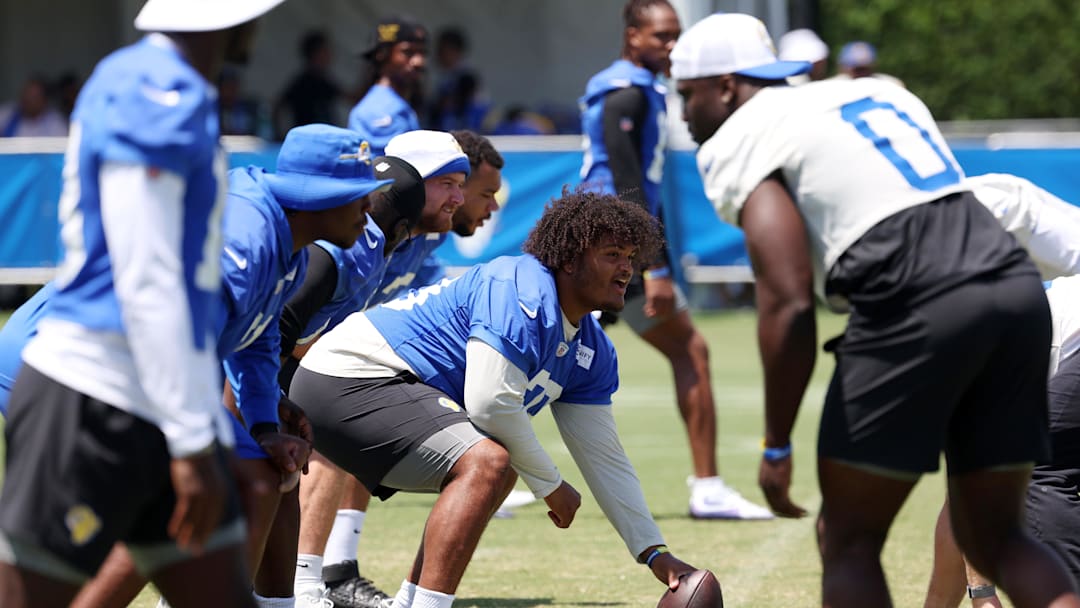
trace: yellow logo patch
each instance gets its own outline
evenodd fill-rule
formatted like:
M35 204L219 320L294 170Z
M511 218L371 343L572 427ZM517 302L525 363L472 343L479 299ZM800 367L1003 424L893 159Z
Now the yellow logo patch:
M74 505L69 509L65 516L65 523L70 533L72 543L78 546L82 546L91 540L100 530L102 526L101 520L91 508L85 505Z
M386 24L377 26L379 40L381 43L392 42L396 41L398 33L400 27L399 24Z
M461 407L454 401L446 397L440 397L437 402L443 407L451 410L457 412L461 412Z

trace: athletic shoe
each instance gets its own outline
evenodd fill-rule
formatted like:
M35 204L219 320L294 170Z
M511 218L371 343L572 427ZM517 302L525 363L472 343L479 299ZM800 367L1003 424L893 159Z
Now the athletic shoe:
M328 597L336 608L388 608L392 605L393 597L388 595L376 587L372 582L359 574L357 560L345 560L347 561L323 567L323 578L328 591Z
M313 585L295 593L295 608L335 608L335 604L328 596L328 589L323 585Z
M746 499L734 489L726 485L720 477L698 478L690 477L687 482L691 489L691 494L689 506L690 516L696 519L761 520L773 519L775 515L769 510L751 502Z
M513 508L529 504L537 500L531 491L521 490L512 490L494 514L493 518L502 519L514 518Z

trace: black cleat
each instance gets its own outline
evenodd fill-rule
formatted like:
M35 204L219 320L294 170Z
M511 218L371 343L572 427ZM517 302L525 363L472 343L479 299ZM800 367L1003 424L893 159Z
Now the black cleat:
M324 582L329 591L327 596L337 608L388 608L392 605L393 597L388 595L376 587L372 582L359 574L357 560L347 560L340 563L323 567L323 574Z

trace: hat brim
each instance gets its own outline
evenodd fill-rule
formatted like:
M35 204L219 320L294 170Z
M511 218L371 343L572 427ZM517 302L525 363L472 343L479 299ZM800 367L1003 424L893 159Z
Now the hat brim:
M195 32L224 30L254 19L271 10L285 0L233 0L229 2L199 3L194 4L186 0L148 0L134 20L135 28L142 31L175 32Z
M767 80L781 80L785 78L806 73L811 69L812 65L810 62L802 61L777 61L770 64L736 71L735 73L740 75Z
M425 179L453 173L465 173L466 177L471 173L471 168L467 156L459 156L440 166L430 171Z
M263 177L274 196L282 207L302 211L318 211L343 206L384 187L392 185L394 180L379 180L363 178L338 178L325 176L290 173L268 173Z

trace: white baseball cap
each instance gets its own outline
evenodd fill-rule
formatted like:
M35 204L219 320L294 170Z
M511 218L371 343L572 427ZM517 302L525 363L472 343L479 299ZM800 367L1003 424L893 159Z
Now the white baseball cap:
M735 13L718 13L707 17L695 24L681 35L670 55L672 77L676 79L692 79L731 74L737 74L760 79L779 80L807 72L811 66L807 61L782 61L777 58L774 46L764 23L751 15Z
M815 62L828 58L829 50L827 46L813 30L802 28L790 31L781 36L778 43L778 56L781 60L790 61L801 61Z
M467 156L454 136L448 132L429 130L414 130L397 135L388 142L385 148L385 155L401 158L413 166L425 180L435 176L461 172L469 175L471 167Z
M285 0L148 0L134 20L135 29L146 31L175 32L196 32L222 30L247 22L269 11Z

